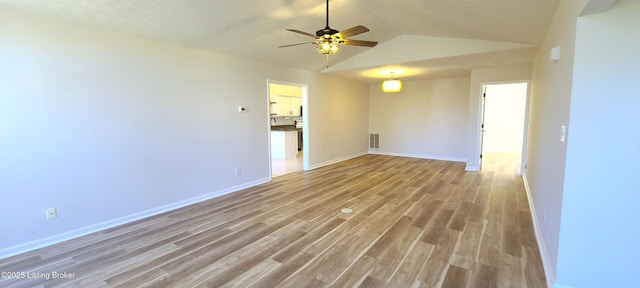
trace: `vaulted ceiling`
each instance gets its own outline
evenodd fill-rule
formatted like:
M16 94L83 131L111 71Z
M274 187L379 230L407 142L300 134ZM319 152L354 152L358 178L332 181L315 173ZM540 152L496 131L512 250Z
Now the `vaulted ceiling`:
M344 30L360 24L367 27L372 31L352 37L352 39L379 41L378 46L371 48L344 45L338 53L329 56L329 69L324 55L316 53L313 45L303 45L284 48L276 48L282 45L306 42L314 39L284 30L290 28L312 33L325 27L325 2L321 0L236 0L232 1L198 0L115 0L105 1L81 0L0 0L0 7L34 13L164 41L213 50L315 72L327 73L363 82L372 83L388 76L377 74L382 70L392 68L406 70L403 79L422 79L468 75L471 69L503 65L531 63L560 0L330 0L330 25L333 29Z

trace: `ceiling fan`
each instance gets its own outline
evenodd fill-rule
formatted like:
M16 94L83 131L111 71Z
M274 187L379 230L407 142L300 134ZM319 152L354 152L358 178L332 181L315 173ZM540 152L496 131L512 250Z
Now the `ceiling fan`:
M315 35L313 34L294 29L285 29L288 31L308 36L314 38L315 40L311 42L306 42L280 46L278 48L288 47L307 44L312 44L316 45L316 50L318 53L327 55L337 53L341 45L372 47L376 46L378 42L361 40L352 40L347 38L370 31L369 29L361 25L360 25L341 31L336 30L329 27L329 0L326 0L326 28L316 31Z

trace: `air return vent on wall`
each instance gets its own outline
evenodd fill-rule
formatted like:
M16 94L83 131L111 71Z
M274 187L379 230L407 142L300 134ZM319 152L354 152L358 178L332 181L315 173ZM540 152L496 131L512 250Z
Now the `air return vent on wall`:
M370 144L369 148L379 148L379 134L370 134Z

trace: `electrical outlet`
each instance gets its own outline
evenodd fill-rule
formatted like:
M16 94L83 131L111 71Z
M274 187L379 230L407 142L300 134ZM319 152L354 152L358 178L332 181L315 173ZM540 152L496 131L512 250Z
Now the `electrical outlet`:
M241 168L236 168L235 170L235 174L236 176L240 176L242 171L241 172Z
M45 210L46 215L46 219L48 220L52 220L57 218L57 213L56 208L49 208Z

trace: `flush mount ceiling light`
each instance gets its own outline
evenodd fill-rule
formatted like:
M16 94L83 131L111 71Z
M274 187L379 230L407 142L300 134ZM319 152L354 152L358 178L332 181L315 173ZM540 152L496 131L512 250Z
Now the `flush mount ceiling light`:
M396 92L400 92L402 88L402 82L399 80L393 78L395 73L394 71L390 71L389 73L391 79L382 82L382 88L383 92L390 93Z

